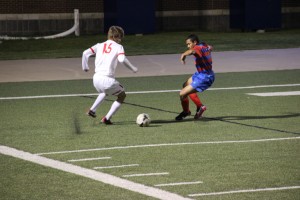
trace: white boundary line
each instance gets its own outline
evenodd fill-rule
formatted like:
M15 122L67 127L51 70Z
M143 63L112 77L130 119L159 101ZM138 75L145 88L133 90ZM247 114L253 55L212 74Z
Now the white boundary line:
M169 186L173 186L188 185L201 184L204 182L200 181L197 181L193 182L181 182L173 183L159 184L153 186L160 187Z
M264 97L268 97L272 96L270 97L277 96L295 96L300 95L300 91L291 91L287 92L275 92L259 93L246 93L249 95L259 96Z
M246 140L226 141L216 141L200 142L196 142L176 143L172 143L152 144L136 145L128 146L124 146L106 147L102 148L86 149L77 150L63 151L50 152L38 153L35 155L41 155L60 154L69 153L88 152L96 151L115 150L123 149L142 148L154 147L171 146L177 146L192 145L196 145L215 144L223 144L242 143L262 142L276 141L300 139L300 135L299 137L295 137L277 138L262 139L250 140Z
M124 175L121 177L136 177L151 176L158 176L165 175L169 175L169 172L163 172L159 173L152 173L138 174L132 174Z
M103 160L107 159L111 159L111 157L99 157L97 158L90 158L76 159L68 160L68 162L77 162L88 161Z
M89 94L74 94L58 95L50 95L34 96L29 96L13 97L1 97L0 100L13 100L30 99L34 99L49 98L53 98L70 97L87 96L95 96L99 94L93 93Z
M296 189L300 189L300 186L288 186L286 187L269 188L252 189L246 190L227 191L221 192L207 193L191 194L187 195L190 197L209 196L218 195L232 194L241 193L260 192L266 191L270 191L287 190Z
M148 196L156 198L163 200L191 200L191 199L183 197L177 194L176 194L156 188L147 186L120 178L112 175L89 169L55 160L36 155L5 146L0 145L0 153L6 155L10 156L24 160L41 165L52 168L71 173L94 180L118 187L135 192Z
M10 97L0 97L0 100L12 100L31 99L51 98L71 97L86 96L96 96L99 94L97 93L91 93L89 94L75 94L55 95L46 95L34 96L30 96ZM218 88L209 88L208 90L218 91L219 90L228 90L247 89L263 88L280 87L287 87L300 86L300 84L285 84L281 85L266 85L254 86L238 87ZM130 92L126 92L126 94L141 94L160 93L178 92L181 90L158 90L156 91L140 91Z
M287 87L300 86L300 84L281 84L279 85L265 85L253 86L237 87L220 88L210 88L207 90L231 90L244 89L248 89L263 88L281 87Z
M108 169L119 168L132 167L139 166L139 164L127 164L129 165L125 165L113 166L107 166L95 167L92 169Z

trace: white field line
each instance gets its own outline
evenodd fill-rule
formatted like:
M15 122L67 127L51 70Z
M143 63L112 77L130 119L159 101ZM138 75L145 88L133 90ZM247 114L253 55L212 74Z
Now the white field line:
M50 98L73 97L84 96L96 96L99 94L97 93L92 93L90 94L75 94L55 95L48 95L34 96L30 96L10 97L0 97L0 100L11 100L30 99ZM283 84L281 85L267 85L253 86L237 87L217 88L211 88L207 90L211 90L216 91L221 90L229 90L248 89L262 88L281 87L287 87L300 86L300 84ZM178 92L181 90L158 90L156 91L142 91L128 92L125 93L129 94L140 94L159 93Z
M53 98L70 97L87 96L95 96L99 94L93 93L91 94L73 94L57 95L49 95L33 96L28 96L12 97L1 97L0 100L12 100L29 99L34 99L49 98Z
M277 96L295 96L300 95L300 91L291 91L289 92L276 92L260 93L246 93L249 95L260 96L264 97Z
M77 159L72 159L67 161L70 162L81 162L84 161L82 162L87 161L102 160L107 159L111 159L111 157L100 157L96 158L91 158Z
M172 186L187 185L201 184L204 182L200 181L197 181L193 182L185 182L171 183L161 184L153 185L157 187Z
M0 153L6 155L10 156L24 160L44 166L56 169L84 177L118 187L131 191L139 193L147 196L152 197L163 200L192 200L189 198L183 197L177 194L176 194L156 188L147 186L124 179L108 174L104 173L94 170L85 168L68 163L66 163L36 155L5 146L0 145Z
M111 166L107 166L95 167L92 169L106 169L119 168L132 167L139 166L139 164L127 164L129 165L125 165Z
M300 86L300 84L281 84L279 85L266 85L252 86L236 87L219 88L210 88L207 90L230 90L245 89L249 89L264 88L282 87L287 87Z
M121 176L123 177L136 177L151 176L158 176L165 175L169 175L169 173L167 172L162 172L160 173L152 173L138 174L131 174Z
M193 194L187 195L190 197L209 196L218 195L235 194L238 193L242 193L259 192L270 191L287 190L296 189L300 189L300 186L288 186L286 187L269 188L252 189L246 190L227 191L221 192L205 193Z
M37 155L41 155L60 154L69 153L88 152L96 151L115 150L125 149L140 148L156 147L169 146L176 146L193 145L197 145L216 144L223 144L242 143L248 143L263 142L276 141L289 140L293 140L300 139L300 135L299 137L295 137L277 138L262 139L250 140L246 140L226 141L216 141L200 142L196 142L176 143L172 143L152 144L136 145L128 146L124 146L106 147L102 148L86 149L75 150L65 151L48 152L40 153L35 154Z

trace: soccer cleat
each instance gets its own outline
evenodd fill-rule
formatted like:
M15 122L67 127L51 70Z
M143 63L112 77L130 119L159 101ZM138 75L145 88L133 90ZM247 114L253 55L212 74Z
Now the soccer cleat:
M182 111L175 119L178 121L182 120L186 117L190 115L191 115L191 113L189 110L188 112Z
M88 113L87 111L87 115L91 117L96 118L96 113L91 110L90 109Z
M103 117L101 121L103 123L107 125L112 125L113 123L105 117Z
M203 105L199 108L198 108L194 117L195 120L196 118L196 120L201 118L204 112L204 110L205 112L207 108L205 108L207 107Z

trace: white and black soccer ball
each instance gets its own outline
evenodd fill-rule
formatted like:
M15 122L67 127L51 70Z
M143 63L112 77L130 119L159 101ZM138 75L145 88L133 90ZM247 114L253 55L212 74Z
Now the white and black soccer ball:
M137 117L136 122L140 127L148 127L150 125L151 121L149 114L143 113L141 115L140 113Z

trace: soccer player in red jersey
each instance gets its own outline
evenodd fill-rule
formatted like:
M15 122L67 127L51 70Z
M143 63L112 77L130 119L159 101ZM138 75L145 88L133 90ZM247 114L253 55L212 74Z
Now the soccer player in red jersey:
M194 102L197 108L196 113L193 119L198 119L202 117L203 113L206 109L197 95L197 92L202 92L209 88L213 83L215 79L214 73L212 69L212 57L211 55L212 47L204 42L199 42L198 36L193 34L188 36L186 40L186 44L189 49L182 54L180 59L183 64L185 63L186 56L194 55L195 60L196 72L183 84L183 88L180 92L180 98L183 111L174 119L178 120L182 120L188 116L192 114L189 108L189 98Z

